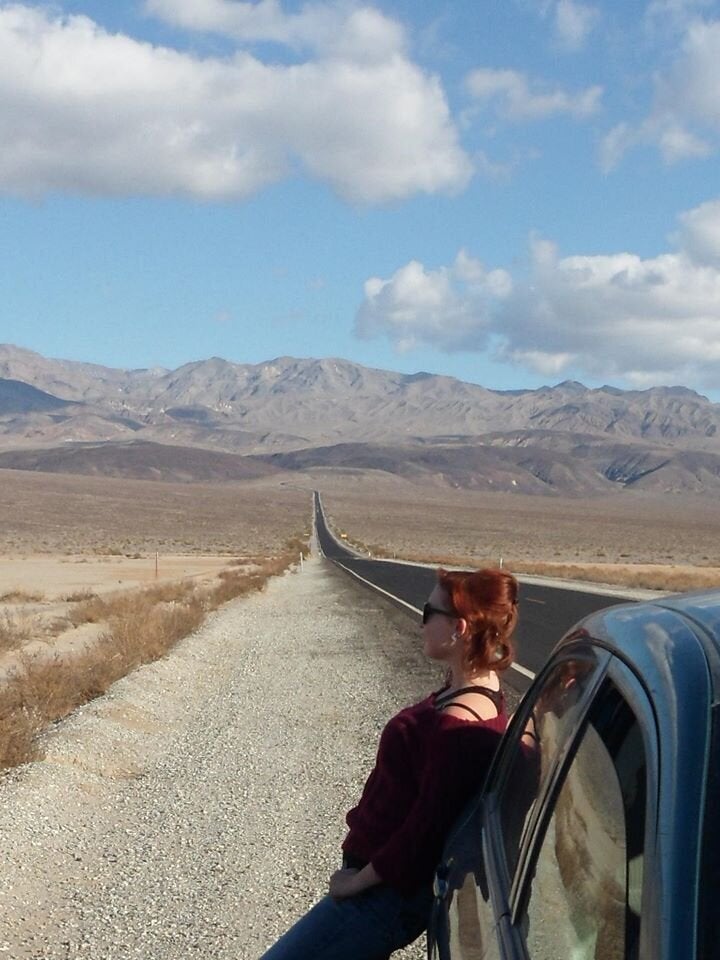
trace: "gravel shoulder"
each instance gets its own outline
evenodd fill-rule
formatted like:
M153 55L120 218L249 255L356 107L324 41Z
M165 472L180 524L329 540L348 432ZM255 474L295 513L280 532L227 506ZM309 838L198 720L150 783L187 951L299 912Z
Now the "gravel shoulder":
M55 728L47 738L46 760L22 767L0 782L0 827L3 855L0 865L0 953L18 960L64 960L68 958L174 960L190 957L253 960L325 891L329 874L337 866L346 810L354 803L373 762L379 731L392 714L439 683L439 669L422 658L415 628L409 618L316 558L299 571L272 581L264 593L230 603L164 659L136 671ZM424 957L424 940L396 956L414 960Z

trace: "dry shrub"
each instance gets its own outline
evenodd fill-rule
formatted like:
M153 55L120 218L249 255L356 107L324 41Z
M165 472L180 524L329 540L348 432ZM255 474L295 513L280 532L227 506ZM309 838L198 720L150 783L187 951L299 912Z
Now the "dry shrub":
M563 564L516 562L508 564L514 573L525 573L567 579L582 580L620 585L632 588L639 588L678 592L703 589L720 588L720 570L709 568L666 567L659 565L655 568L651 567L615 564Z
M37 755L37 735L43 728L105 692L114 682L138 666L160 658L178 641L198 628L208 612L229 600L263 588L269 577L282 573L296 560L300 551L264 560L255 571L246 574L237 569L223 570L215 586L201 586L188 581L159 585L136 591L89 598L79 603L70 615L73 623L101 622L107 624L107 629L93 645L70 657L25 657L22 670L0 686L0 770L31 760Z
M179 640L193 632L203 621L206 609L203 597L193 595L185 602L173 604L154 603L150 596L141 597L134 605L126 607L122 614L117 613L110 617L108 635L113 644L114 654L121 659L124 674L137 666L160 658Z
M25 618L18 618L5 611L0 617L0 652L17 649L29 641L32 636L32 631L30 621Z
M69 612L68 616L72 624L76 627L85 623L99 623L106 619L107 615L107 599L94 594L90 598L81 601Z
M197 589L196 584L192 579L173 581L159 583L149 587L144 588L145 595L154 603L176 603L183 602Z
M36 737L44 725L42 718L28 702L25 690L25 677L14 673L0 687L0 770L14 766L27 761L35 756Z
M64 602L73 603L77 603L93 599L97 596L94 591L87 589L81 589L63 597ZM87 562L85 561L77 561L80 562Z
M113 618L132 618L136 607L140 604L145 606L166 603L183 603L198 589L192 580L184 580L157 584L140 590L115 592L99 596L91 593L87 600L82 600L69 614L69 618L75 627L85 623L101 623Z
M44 601L44 594L34 591L29 591L17 589L7 592L0 596L0 603L32 603Z
M266 558L257 564L257 569L250 572L244 572L240 570L228 569L221 571L218 577L219 582L209 590L207 597L208 606L213 609L233 599L263 588L269 578L283 572L296 561L300 551L292 551L274 558Z
M67 617L54 617L51 619L41 621L38 630L45 637L55 637L67 631L72 625Z
M603 563L593 564L514 561L504 559L504 565L514 573L535 575L563 579L584 581L636 588L673 592L720 588L720 569L703 567L682 567ZM424 564L476 568L487 566L496 567L498 560L475 556L427 553L422 555L408 551L391 552L379 546L359 544L360 549L365 549L375 557L390 557Z
M291 537L286 541L284 549L287 554L296 558L300 556L307 557L309 553L309 546L308 541L309 535L296 535Z

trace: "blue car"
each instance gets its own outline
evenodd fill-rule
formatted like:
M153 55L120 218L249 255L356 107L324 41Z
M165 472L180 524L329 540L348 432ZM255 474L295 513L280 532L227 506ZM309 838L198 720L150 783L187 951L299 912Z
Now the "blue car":
M718 960L720 951L720 590L607 608L586 618L561 641L525 696L508 729L484 787L460 819L449 838L435 878L435 897L428 939L430 960Z

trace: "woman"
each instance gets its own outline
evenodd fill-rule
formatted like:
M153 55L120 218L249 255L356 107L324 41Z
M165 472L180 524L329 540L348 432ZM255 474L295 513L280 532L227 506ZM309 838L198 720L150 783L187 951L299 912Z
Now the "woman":
M381 735L376 764L365 785L360 801L346 816L349 831L343 843L343 868L331 875L328 895L307 913L264 955L263 960L382 960L417 938L425 930L432 898L431 883L447 832L471 795L480 787L508 719L498 676L512 661L511 637L517 618L517 581L507 571L486 569L473 572L438 571L438 580L423 610L423 641L425 654L447 666L446 686L392 717Z

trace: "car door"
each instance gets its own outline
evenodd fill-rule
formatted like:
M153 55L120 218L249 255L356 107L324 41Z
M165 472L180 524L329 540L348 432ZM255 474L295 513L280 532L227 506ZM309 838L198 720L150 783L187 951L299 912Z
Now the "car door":
M532 835L537 816L536 805L551 791L557 771L571 748L594 692L601 685L610 655L586 642L571 644L549 662L526 695L502 743L483 793L471 806L448 841L435 879L435 897L428 939L429 956L435 960L491 960L502 955L503 919L509 915L514 878L521 866L525 839Z
M645 871L655 852L645 839L655 835L654 819L657 797L658 734L651 705L639 681L625 665L613 658L599 687L593 693L566 756L558 759L550 788L536 802L532 823L520 845L508 906L497 932L504 956L526 960L556 960L559 956L580 960L632 960L639 956L643 915L654 912L654 891L644 883ZM656 872L651 861L649 874Z
M564 648L561 656L552 659L525 699L501 747L482 796L450 839L438 872L429 946L430 956L442 960L551 960L631 960L638 955L642 914L653 911L652 894L643 883L648 858L655 855L645 847L657 792L658 741L653 709L641 685L630 669L602 649L581 644Z

